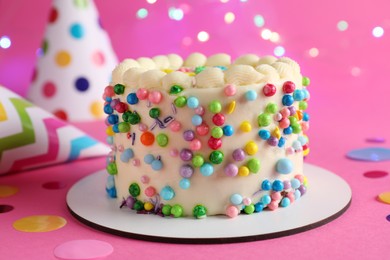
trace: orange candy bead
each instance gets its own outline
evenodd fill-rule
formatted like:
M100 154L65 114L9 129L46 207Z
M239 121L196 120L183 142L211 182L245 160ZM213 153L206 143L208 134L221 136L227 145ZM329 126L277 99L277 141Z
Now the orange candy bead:
M146 146L149 146L153 144L155 139L154 135L150 132L146 132L142 133L142 134L140 138L141 143Z

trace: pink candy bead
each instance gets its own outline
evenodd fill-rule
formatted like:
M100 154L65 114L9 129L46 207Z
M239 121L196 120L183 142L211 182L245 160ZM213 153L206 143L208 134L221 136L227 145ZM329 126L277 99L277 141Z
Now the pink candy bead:
M298 179L300 182L302 184L304 180L304 176L299 174L297 175L295 175L294 178Z
M286 153L289 155L295 154L293 153L295 152L293 147L288 147L287 149L286 147Z
M205 110L203 106L197 106L199 107L195 108L195 113L198 115L203 116L205 112Z
M146 196L151 197L153 197L156 193L156 191L154 187L150 186L146 188L144 192Z
M141 182L144 184L148 184L150 180L148 176L144 175L141 177Z
M239 209L238 211L237 207L233 206L228 206L230 207L227 207L226 211L226 215L231 218L232 218L236 217L239 213Z
M306 132L309 128L309 122L304 122L306 121L302 122L301 123L301 128L303 132Z
M169 125L170 130L174 132L176 132L180 131L181 127L181 123L175 120L176 121L172 121Z
M234 96L236 94L236 90L237 91L235 86L230 84L228 85L224 88L224 92L226 96Z
M283 108L280 112L284 118L286 118L290 116L290 110L287 108Z
M123 145L119 145L118 147L118 151L121 152L123 152L124 148Z
M243 200L243 204L246 206L250 205L252 201L251 200L250 198L244 198Z
M267 207L271 210L274 210L278 208L278 202L276 201L271 201L271 203L269 203Z
M209 132L209 127L206 123L202 122L202 124L196 127L196 133L201 136L204 136L208 134Z
M145 125L147 124L141 123L138 125L138 129L142 132L144 132L148 130L148 127Z
M137 95L138 99L143 100L147 99L149 94L148 92L149 91L143 88L139 88L136 93L136 97Z
M274 120L276 121L280 121L283 117L281 113L276 113L274 116Z
M111 97L115 95L114 89L113 86L107 86L104 91L104 94L107 96Z
M162 99L162 95L161 92L157 91L151 91L149 94L149 98L148 96L149 101L153 103L154 104L158 104L160 103Z
M271 195L272 200L279 201L280 201L281 197L282 197L280 192L273 192Z
M198 139L193 139L190 143L190 149L194 151L197 151L201 149L202 145L200 140Z
M293 191L292 193L291 191L287 193L287 198L289 198L291 203L293 203L295 201L295 197Z
M180 154L179 153L178 149L174 148L171 150L170 149L170 154L172 157L176 157Z
M119 113L123 113L128 110L128 105L126 103L120 102L115 105L115 110Z
M140 160L139 159L136 159L132 160L133 167L134 166L139 166L140 164Z
M282 118L284 119L280 120L279 124L280 128L287 128L290 124L290 120L287 118Z

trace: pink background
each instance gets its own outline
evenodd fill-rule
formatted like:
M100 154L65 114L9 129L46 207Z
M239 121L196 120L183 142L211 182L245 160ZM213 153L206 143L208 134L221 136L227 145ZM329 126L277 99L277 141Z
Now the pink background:
M158 1L152 5L140 0L134 1L117 0L111 1L97 0L96 5L100 12L102 23L111 37L113 47L119 58L149 56L174 52L185 56L194 50L210 54L225 51L234 57L251 52L261 55L272 54L275 47L281 44L286 50L285 55L298 61L304 74L311 78L309 111L311 118L310 140L311 152L307 161L336 173L349 183L353 192L352 205L344 215L329 224L303 233L281 238L256 242L221 245L180 245L145 242L118 237L97 231L78 222L69 213L65 204L66 192L77 180L104 167L104 158L79 161L71 164L34 170L0 178L0 184L17 186L21 190L18 194L8 198L0 198L0 204L14 205L15 210L0 215L1 259L26 258L32 255L39 259L52 259L55 246L73 239L98 239L111 243L115 249L110 259L122 259L128 255L135 259L150 258L170 259L192 255L195 260L210 257L217 259L260 258L339 259L384 259L390 256L390 222L385 219L390 213L390 206L377 201L376 197L380 192L390 191L390 175L376 180L363 177L364 172L374 170L388 171L390 163L386 161L377 163L353 161L345 158L345 154L352 149L373 146L387 147L388 143L374 144L364 141L369 137L382 137L390 140L390 126L387 115L390 110L388 81L390 53L390 6L387 0L355 1L351 0L325 1L298 0L294 1L232 0L226 3L211 0L197 1ZM0 83L20 94L25 95L36 59L35 53L40 46L51 1L0 1L0 37L7 34L13 42L9 49L0 49ZM66 218L68 223L65 227L56 231L44 233L25 233L14 230L12 224L16 219L35 214L53 214ZM100 140L105 141L103 122L76 124L81 128ZM190 9L181 21L169 20L168 7L185 7ZM265 27L280 34L282 42L274 43L261 39L260 33ZM64 190L45 190L40 186L47 181L60 181L67 185ZM253 17L257 13L265 18L265 25L260 29L253 24ZM196 38L197 33L203 30L210 34L210 40L201 44ZM149 14L146 19L136 19L136 13L139 8L148 8ZM232 24L224 24L224 13L235 12L236 18ZM372 36L372 29L380 25L384 30L384 35L378 39ZM349 26L346 31L339 31L336 24L341 20L347 21ZM311 57L308 51L316 47L320 54L316 57ZM193 43L189 46L183 45L184 37L190 37Z

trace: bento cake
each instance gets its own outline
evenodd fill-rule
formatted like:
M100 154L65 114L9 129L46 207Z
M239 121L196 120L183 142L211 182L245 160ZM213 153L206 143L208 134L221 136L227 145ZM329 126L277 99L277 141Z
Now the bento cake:
M200 218L220 214L235 217L240 214L249 214L288 206L306 193L307 182L303 172L303 160L309 151L307 133L309 126L309 116L306 111L309 98L307 87L311 80L301 75L300 66L290 58L267 56L260 57L253 54L243 55L232 61L230 55L221 53L207 57L200 53L192 53L184 60L177 54L161 55L151 58L125 59L113 71L111 84L105 88L103 96L105 103L107 141L113 148L107 158L108 181L105 189L111 197L117 197L119 207L124 211L131 209L141 213L175 217L191 217Z

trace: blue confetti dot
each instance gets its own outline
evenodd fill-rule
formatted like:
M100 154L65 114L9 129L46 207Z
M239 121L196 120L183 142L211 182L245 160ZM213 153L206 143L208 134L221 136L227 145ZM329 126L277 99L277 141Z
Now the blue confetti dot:
M283 182L279 180L275 180L272 185L272 189L275 191L282 191L284 187L284 186Z
M282 206L280 207L285 207L289 206L291 202L290 203L290 199L286 197L284 197L281 201L280 205Z
M261 212L262 211L264 207L263 203L259 202L254 205L255 207L255 212Z
M71 36L76 39L80 39L84 37L85 33L84 27L80 24L79 23L75 23L71 25L70 30Z
M108 123L112 125L117 124L119 119L118 115L112 114L108 116L107 119Z
M134 157L134 153L132 149L128 148L129 149L125 149L120 156L120 160L125 163L129 162L130 159Z
M77 78L77 79L75 83L75 86L78 91L83 92L87 90L88 90L89 86L89 82L86 78L82 77L81 77Z

